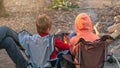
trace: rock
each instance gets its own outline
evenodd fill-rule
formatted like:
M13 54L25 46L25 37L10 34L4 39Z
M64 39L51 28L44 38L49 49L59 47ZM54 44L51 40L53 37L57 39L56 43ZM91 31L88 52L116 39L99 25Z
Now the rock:
M120 23L116 24L115 24L109 27L108 27L107 31L110 32L114 32L116 30L120 31Z
M116 30L111 34L109 35L115 39L120 35L120 32L117 30Z
M120 15L118 15L114 17L114 22L116 23L120 23Z

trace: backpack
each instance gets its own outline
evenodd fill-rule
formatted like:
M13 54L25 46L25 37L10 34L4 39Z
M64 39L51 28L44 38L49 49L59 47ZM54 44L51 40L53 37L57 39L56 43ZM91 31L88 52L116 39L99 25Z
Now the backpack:
M50 56L52 53L54 49L54 35L53 34L49 34L43 37L39 36L41 35L35 34L32 35L30 34L26 31L23 31L19 33L18 36L20 44L22 45L25 50L25 53L28 59L29 64L34 68L42 68L51 67L50 60Z

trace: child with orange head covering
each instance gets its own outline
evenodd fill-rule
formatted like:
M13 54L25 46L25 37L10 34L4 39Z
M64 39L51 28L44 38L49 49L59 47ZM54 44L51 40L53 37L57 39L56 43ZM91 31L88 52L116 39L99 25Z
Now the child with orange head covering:
M75 45L80 38L82 38L86 41L88 41L92 42L96 40L96 39L100 39L99 38L97 35L92 32L92 22L88 14L84 13L81 13L76 17L74 26L75 28L76 36L75 36L70 39L70 45L71 43L70 50L71 52L75 57L77 53L76 54L77 51L75 50L79 47L77 46L75 46ZM75 61L76 62L77 62L76 58Z

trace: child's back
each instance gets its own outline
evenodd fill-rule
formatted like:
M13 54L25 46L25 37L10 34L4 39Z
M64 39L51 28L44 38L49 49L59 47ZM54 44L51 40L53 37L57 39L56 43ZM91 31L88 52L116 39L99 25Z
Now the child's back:
M46 67L50 67L51 66L49 60L50 62L50 56L52 53L54 49L53 36L54 35L50 35L50 34L43 37L42 37L39 35L38 34L30 35L25 31L24 31L20 33L19 33L18 37L19 35L19 40L21 44L22 44L24 49L25 49L25 52L28 58L29 64L30 62L32 66L35 67L41 67L45 68Z

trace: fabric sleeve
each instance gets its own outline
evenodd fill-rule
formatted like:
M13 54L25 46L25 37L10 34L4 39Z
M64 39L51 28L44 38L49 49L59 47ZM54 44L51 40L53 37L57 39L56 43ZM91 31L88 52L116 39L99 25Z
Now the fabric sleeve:
M60 40L56 38L55 39L55 47L56 47L61 50L69 50L69 44L65 44Z

